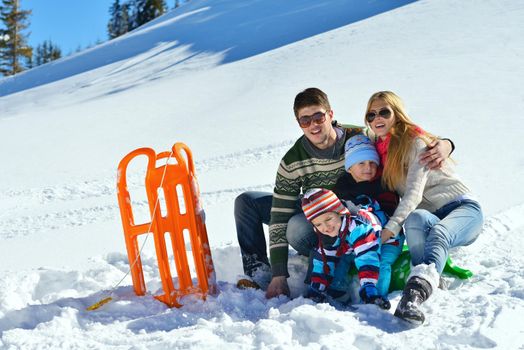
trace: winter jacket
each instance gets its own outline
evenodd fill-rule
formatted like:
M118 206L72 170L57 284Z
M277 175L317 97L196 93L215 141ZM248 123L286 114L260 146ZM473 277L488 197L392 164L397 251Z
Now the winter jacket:
M346 172L337 180L333 191L340 199L349 200L355 204L364 204L357 197L365 195L375 200L380 204L380 208L389 216L392 216L399 203L399 197L394 191L389 191L382 186L380 178L370 181L356 182L350 173Z
M339 177L345 172L344 165L344 143L351 137L364 131L356 127L340 127L336 127L337 135L337 141L332 151L325 157L317 153L304 135L298 139L289 151L285 154L280 163L276 177L269 226L269 237L270 259L273 276L289 276L287 268L288 254L288 242L286 236L287 225L290 218L298 212L297 201L301 193L305 193L310 188L321 188L332 189Z
M339 262L343 255L355 254L355 265L356 265L361 286L368 282L376 285L378 278L380 266L378 252L379 246L379 242L371 225L367 220L358 216L343 215L342 220L342 224L338 236L333 238L320 234L319 245L312 253L312 263L311 286L321 291L327 290L335 274ZM327 243L334 240L334 243Z
M382 184L380 177L370 181L366 181L356 182L351 174L347 172L339 178L333 190L336 195L341 199L350 201L356 205L364 205L371 212L376 215L378 220L380 220L380 230L386 225L389 219L393 214L399 203L399 197L397 193L385 189ZM400 245L400 237L398 236L386 241L385 244ZM378 206L369 204L369 200L378 202ZM367 220L374 222L372 217ZM381 233L377 231L377 236Z
M400 231L404 222L409 214L414 210L418 208L427 210L433 212L450 202L466 194L471 193L469 189L457 176L452 173L448 159L441 169L430 170L419 162L420 154L426 150L427 145L420 137L416 137L410 150L409 160L406 181L398 185L395 189L397 193L401 196L402 200L386 225L385 228L396 234ZM380 147L376 147L379 154L384 153L384 149Z

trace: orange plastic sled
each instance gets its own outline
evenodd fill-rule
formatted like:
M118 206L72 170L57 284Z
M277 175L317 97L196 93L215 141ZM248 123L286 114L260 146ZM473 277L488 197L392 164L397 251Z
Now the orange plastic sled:
M134 150L123 158L119 165L117 182L118 198L134 290L137 295L145 295L146 289L137 237L148 232L149 228L153 235L160 277L164 294L155 296L159 300L171 307L182 307L180 298L190 294L205 299L206 295L216 293L217 289L213 263L200 201L198 184L196 179L191 151L184 143L176 143L172 148L172 152L162 152L157 155L152 148L142 148ZM130 196L127 188L126 173L129 162L138 156L146 156L148 161L145 184L151 216L151 222L136 225L133 216ZM171 272L166 244L166 234L170 237L179 285L175 286ZM197 283L193 281L188 263L184 233L189 237L196 273ZM157 203L160 190L164 193L166 213L161 213L160 204ZM177 164L165 164L169 157L173 157ZM162 161L163 166L155 166Z

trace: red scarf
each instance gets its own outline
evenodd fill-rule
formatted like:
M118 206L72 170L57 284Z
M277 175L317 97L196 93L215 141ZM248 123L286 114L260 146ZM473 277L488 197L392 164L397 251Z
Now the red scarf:
M386 164L387 160L387 156L390 140L392 135L388 133L385 138L386 139L379 138L375 144L378 155L379 153L380 161L380 171L381 173Z
M383 141L380 137L377 141L376 140L375 146L380 158L380 165L379 172L382 173L382 171L386 165L389 145L391 139L391 135L392 134L388 133ZM423 129L416 125L415 130L417 136L422 135L425 133Z

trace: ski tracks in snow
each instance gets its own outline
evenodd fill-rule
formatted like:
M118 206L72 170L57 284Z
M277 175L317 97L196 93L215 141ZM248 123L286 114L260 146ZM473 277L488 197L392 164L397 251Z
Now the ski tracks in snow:
M91 179L82 182L18 190L14 189L0 190L0 239L9 239L34 234L44 234L49 231L67 229L113 220L120 222L120 218L116 192L116 162L115 165L115 178ZM251 182L249 176L243 176L239 178L239 174L246 174L267 163L271 169L270 173L274 173L280 159L292 142L292 140L243 151L195 161L195 165L201 188L201 197L205 206L222 205L227 202L231 203L238 194L248 190L271 191L274 174L269 177L267 184L256 184ZM129 173L128 178L128 186L136 215L145 221L149 220L148 207L145 192L143 188L143 175ZM205 184L209 184L210 190L206 190ZM215 181L222 178L230 180ZM232 212L227 214L232 216Z
M512 324L521 318L524 313L524 272L522 268L524 261L524 249L520 238L524 233L524 220L521 214L524 210L524 203L486 219L483 229L478 239L469 247L460 248L452 252L453 259L459 265L472 270L475 274L470 280L464 281L453 279L449 291L439 291L423 306L428 312L430 326L436 325L446 330L434 345L438 348L453 348L466 347L482 349L498 348L517 349L524 347L523 337L508 337L507 330L513 328ZM459 321L450 324L449 319Z

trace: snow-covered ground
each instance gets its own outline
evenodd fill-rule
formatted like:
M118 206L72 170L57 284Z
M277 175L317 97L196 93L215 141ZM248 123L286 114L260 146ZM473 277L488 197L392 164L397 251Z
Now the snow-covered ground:
M0 312L0 348L11 349L99 349L238 348L472 349L477 348L524 349L524 249L520 239L524 233L524 154L517 147L524 128L520 111L524 110L524 94L521 87L524 76L524 3L520 1L429 0L415 1L338 0L326 1L193 0L182 7L125 36L17 76L0 80ZM301 132L293 119L292 104L296 92L313 85L327 91L339 122L362 124L366 99L375 91L389 89L402 96L413 118L429 131L453 139L458 149L454 154L459 174L478 196L486 211L486 224L478 241L453 253L454 261L474 271L475 276L466 282L449 278L450 291L438 291L424 307L428 322L415 329L408 328L389 313L364 304L355 312L345 312L301 298L304 259L293 255L291 285L294 298L266 299L261 291L239 291L233 286L242 269L232 214L234 197L248 189L271 191L278 161ZM189 299L182 309L170 309L152 297L160 285L151 239L146 246L142 259L150 295L135 297L129 276L113 291L116 300L91 313L84 309L107 294L129 270L116 196L116 167L123 156L140 146L166 151L176 142L183 142L192 148L207 216L207 227L221 293L204 302ZM133 162L128 181L138 220L148 221L148 211L142 187L143 163ZM394 308L400 297L397 291L391 295Z

